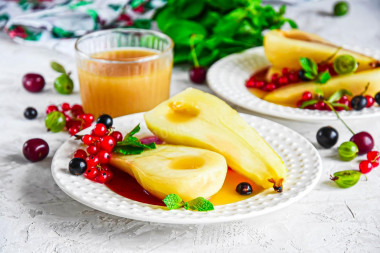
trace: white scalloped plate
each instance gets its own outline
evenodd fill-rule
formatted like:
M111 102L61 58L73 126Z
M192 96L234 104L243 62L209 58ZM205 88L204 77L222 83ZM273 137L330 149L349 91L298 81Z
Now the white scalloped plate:
M269 213L289 205L305 196L318 183L322 170L322 164L320 156L314 146L303 137L294 131L274 122L250 115L240 114L243 118L261 134L283 159L288 169L288 173L284 185L284 191L276 194L272 189L266 190L245 200L227 205L215 206L215 211L205 212L196 212L183 209L169 211L164 207L146 204L131 200L115 193L104 185L90 181L82 176L74 176L69 173L67 167L73 153L80 146L80 142L72 138L64 143L57 151L52 162L52 174L55 181L60 188L71 197L81 203L95 209L121 217L145 221L178 224L194 224L224 222L243 219ZM141 133L145 135L150 133L145 124L142 112L114 119L114 126L123 132L129 132L136 124L141 123Z
M337 120L334 112L302 109L283 106L268 102L257 97L250 93L245 86L245 81L251 76L253 72L269 65L269 62L264 53L263 47L258 47L236 54L230 55L214 63L208 71L207 76L207 81L209 86L218 96L231 103L248 110L266 115L293 120L306 121ZM368 118L380 115L380 107L374 106L370 108L366 108L361 111L343 111L339 112L340 116L345 119L349 119ZM371 56L378 59L380 58L380 51L375 51L365 50L355 47L344 46L345 47Z

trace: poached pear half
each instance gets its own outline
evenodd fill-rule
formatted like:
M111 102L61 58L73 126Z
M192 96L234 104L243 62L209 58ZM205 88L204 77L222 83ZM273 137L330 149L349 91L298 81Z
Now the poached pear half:
M185 201L189 201L198 197L209 198L220 190L226 177L227 169L227 164L225 158L219 154L208 150L197 148L183 146L169 145L157 145L155 150L147 150L137 155L122 155L112 154L110 164L126 172L135 178L140 185L151 194L160 199L164 199L169 194L177 194Z
M223 101L215 96L196 89L190 88L165 101L144 115L147 126L157 136L168 143L204 148L219 153L225 157L229 166L237 172L247 177L263 188L269 188L275 186L277 191L286 175L286 166L280 157L258 133L258 132L249 125L241 118L239 114Z

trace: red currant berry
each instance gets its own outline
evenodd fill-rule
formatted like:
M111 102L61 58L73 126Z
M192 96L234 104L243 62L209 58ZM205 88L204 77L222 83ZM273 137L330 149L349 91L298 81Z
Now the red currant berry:
M87 158L87 154L85 150L81 149L79 149L75 151L73 157L76 158L80 158L85 160Z
M299 81L298 74L296 73L291 72L288 76L290 83L297 83Z
M81 122L77 120L70 119L69 121L66 121L66 128L68 128L68 129L72 127L74 127L80 129L81 125Z
M69 111L71 108L69 104L67 103L62 103L61 107L63 112Z
M264 81L256 81L255 86L256 88L260 88L264 87L265 83Z
M94 116L91 114L83 114L85 115L81 118L87 123L92 123L94 120Z
M254 88L256 83L254 80L249 79L249 80L246 81L246 87L249 88Z
M370 161L366 160L362 161L361 161L359 165L360 172L364 174L369 173L372 169L373 167Z
M79 128L75 127L70 127L68 130L69 134L72 136L78 133L79 132Z
M98 147L95 145L89 145L86 149L87 152L91 155L96 155L99 151Z
M90 135L86 134L87 135L82 136L82 142L86 145L90 145L94 143L94 137Z
M280 85L284 85L288 84L288 80L289 81L287 77L285 76L283 76L278 79L278 84Z
M46 110L46 114L50 114L49 113L54 111L58 111L58 107L54 105L49 105Z
M325 71L329 69L328 65L324 64L320 65L318 65L318 73L324 72Z
M367 101L367 105L366 106L367 108L371 107L374 103L375 101L373 97L369 95L366 95L365 97Z
M88 179L93 180L99 175L99 171L97 167L89 167L91 168L87 168L87 170L83 173L84 177L86 177Z
M312 93L308 91L305 91L302 95L302 96L301 100L304 101L308 101L312 99Z
M273 83L269 83L264 86L264 90L268 91L272 91L276 89L276 85Z
M376 151L371 151L367 153L367 159L372 163L373 167L375 167L379 166L380 160L380 152Z
M300 108L302 105L304 101L300 100L299 100L296 105L297 108Z
M109 170L102 170L96 178L95 180L100 183L103 183L104 184L108 182L112 179L113 175L111 171Z
M87 166L88 167L94 167L98 165L99 164L99 160L98 156L91 155L86 158Z
M279 74L278 73L274 73L271 78L272 83L273 82L276 82L279 76Z
M91 126L93 124L89 123L84 123L83 125L82 123L82 128L85 129Z
M344 103L348 102L349 100L347 96L342 96L338 101L338 102L343 104Z
M84 113L82 106L77 104L75 104L71 107L71 111L74 116L77 116Z
M285 67L285 68L282 69L282 74L285 75L289 72L289 69Z
M318 101L316 104L316 109L319 110L324 110L326 105L323 101Z
M108 152L104 150L101 150L98 154L99 160L101 164L108 164L110 162L111 154Z
M106 136L102 138L101 143L101 147L104 151L105 150L109 152L113 152L112 151L116 144L115 139L111 136Z
M117 142L121 142L123 140L123 136L121 132L117 131L113 131L115 132L112 132L110 136L112 136L115 140Z
M312 104L314 105L310 105L305 107L307 109L314 110L318 109L316 108L316 104Z
M94 130L94 134L100 137L104 136L107 132L107 129L105 125L101 123L97 123L99 124L96 124Z

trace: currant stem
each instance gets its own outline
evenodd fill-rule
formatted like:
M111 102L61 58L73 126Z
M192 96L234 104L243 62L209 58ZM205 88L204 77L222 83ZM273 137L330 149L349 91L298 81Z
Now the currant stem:
M326 59L320 62L320 64L324 64L327 63L336 56L336 55L342 48L343 47L338 47L336 51Z
M197 57L194 46L194 39L196 36L197 35L193 34L190 39L191 57L192 55L193 62L195 67L198 68L200 66Z
M346 127L354 136L355 134L355 133L346 123L339 115L332 105L328 102L327 103L327 104L331 110L335 113L337 117Z

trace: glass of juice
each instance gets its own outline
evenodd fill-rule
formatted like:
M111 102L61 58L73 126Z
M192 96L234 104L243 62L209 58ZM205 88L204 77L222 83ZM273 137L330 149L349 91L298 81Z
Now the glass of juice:
M140 29L127 29L119 28L90 33L78 39L75 45L76 56L82 104L85 111L92 114L96 117L104 113L115 117L150 110L163 101L169 98L171 75L173 63L173 42L168 36L156 31Z

